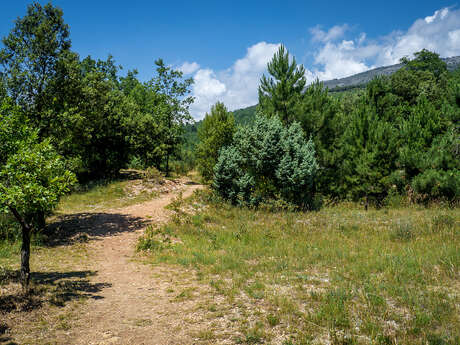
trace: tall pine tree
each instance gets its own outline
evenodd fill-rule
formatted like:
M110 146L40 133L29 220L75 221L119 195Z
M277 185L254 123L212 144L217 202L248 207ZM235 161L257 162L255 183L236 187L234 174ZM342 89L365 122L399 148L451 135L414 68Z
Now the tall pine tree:
M290 59L289 53L282 44L267 66L270 77L262 76L259 88L259 104L258 108L259 112L267 116L278 116L284 124L290 123L297 118L296 109L298 103L302 96L306 83L304 65L297 65L295 58Z

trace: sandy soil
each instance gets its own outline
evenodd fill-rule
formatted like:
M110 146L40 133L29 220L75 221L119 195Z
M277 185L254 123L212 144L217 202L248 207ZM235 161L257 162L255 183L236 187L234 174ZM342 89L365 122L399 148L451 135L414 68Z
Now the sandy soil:
M177 285L174 280L180 272L171 272L165 267L145 265L133 258L138 237L142 234L143 230L125 231L116 228L124 224L111 223L110 214L121 214L132 219L142 219L154 224L165 222L169 216L169 211L164 208L178 193L169 193L142 204L130 206L122 209L110 210L93 221L96 228L103 224L105 228L111 225L113 235L108 236L103 232L95 237L90 246L94 261L92 266L97 273L92 279L92 284L105 284L110 287L104 289L84 307L78 321L66 334L66 342L74 344L189 344L193 343L189 330L183 330L183 315L190 312L194 305L193 302L176 303L171 293ZM185 185L183 189L183 197L189 197L200 185Z

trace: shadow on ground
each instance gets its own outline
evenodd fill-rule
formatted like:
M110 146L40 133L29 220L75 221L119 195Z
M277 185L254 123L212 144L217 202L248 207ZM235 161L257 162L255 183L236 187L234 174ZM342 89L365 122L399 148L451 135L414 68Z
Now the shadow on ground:
M99 299L104 298L97 293L112 285L108 283L93 283L88 279L98 273L94 271L47 272L33 272L31 275L31 287L29 293L24 293L19 285L19 271L5 270L0 272L0 288L3 292L0 296L0 315L4 315L13 312L28 312L41 307L46 303L56 306L61 307L71 300L86 298Z
M59 217L56 221L48 226L43 232L45 239L45 244L51 246L71 244L78 242L83 242L89 239L89 237L100 237L111 236L119 233L135 231L144 228L149 222L145 219L122 214L102 213L79 213L77 214L67 215Z
M188 185L200 185L202 184L194 181L187 181L183 184Z

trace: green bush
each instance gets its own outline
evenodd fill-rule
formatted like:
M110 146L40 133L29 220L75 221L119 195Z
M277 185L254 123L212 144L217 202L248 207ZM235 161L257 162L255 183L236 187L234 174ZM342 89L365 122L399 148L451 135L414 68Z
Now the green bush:
M281 199L301 207L311 207L313 196L313 183L318 167L315 156L314 142L305 140L302 129L298 123L293 123L286 129L278 118L266 118L262 116L257 116L253 126L239 128L234 137L234 143L230 146L223 148L214 169L214 180L213 187L221 197L236 204L256 206L271 199Z
M433 199L439 199L446 198L450 200L460 199L460 170L454 170L446 171L430 169L414 177L412 181L412 188L416 193L419 200Z

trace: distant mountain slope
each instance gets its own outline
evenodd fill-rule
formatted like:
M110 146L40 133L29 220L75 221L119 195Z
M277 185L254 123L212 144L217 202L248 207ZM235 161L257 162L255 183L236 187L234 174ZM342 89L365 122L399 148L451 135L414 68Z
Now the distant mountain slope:
M397 65L386 66L373 69L357 74L348 77L337 79L329 80L323 82L324 86L328 87L330 91L341 91L344 89L348 89L358 87L362 87L373 79L378 76L386 75L390 75L400 69L404 65L400 64L395 64ZM448 70L451 71L459 67L460 65L460 55L455 57L443 58L447 65Z

